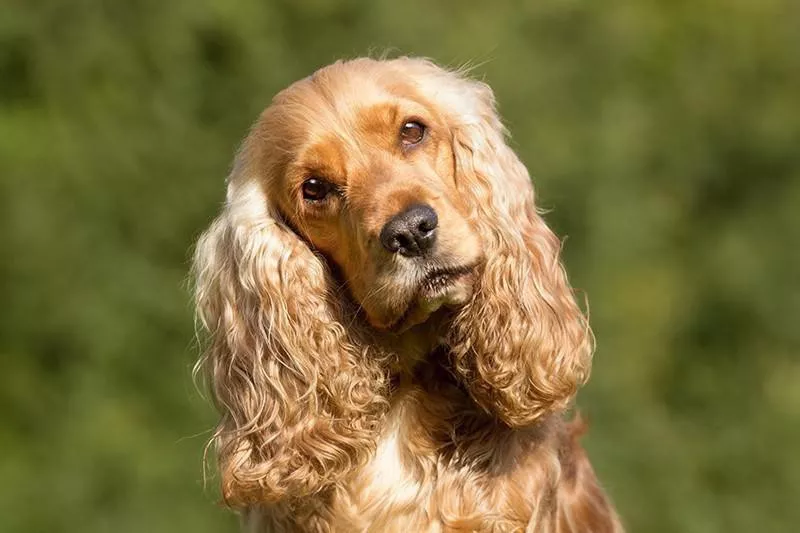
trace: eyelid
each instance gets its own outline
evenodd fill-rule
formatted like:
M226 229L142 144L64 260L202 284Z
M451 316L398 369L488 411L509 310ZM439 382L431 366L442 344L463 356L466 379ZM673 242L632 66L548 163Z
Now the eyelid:
M308 177L307 176L306 180L313 179L319 180L319 181L327 183L330 187L331 193L336 194L334 195L340 196L342 192L342 186L339 184L329 179L322 177L318 175L312 175ZM301 191L302 189L302 183L301 185Z
M331 185L331 188L338 191L343 185L337 181L325 176L325 173L311 170L304 170L292 188L297 192L301 192L304 183L311 179L314 179L325 182Z
M416 123L423 127L427 131L429 128L428 122L420 117L413 115L408 117L402 121L400 126L401 130L406 124L411 123Z

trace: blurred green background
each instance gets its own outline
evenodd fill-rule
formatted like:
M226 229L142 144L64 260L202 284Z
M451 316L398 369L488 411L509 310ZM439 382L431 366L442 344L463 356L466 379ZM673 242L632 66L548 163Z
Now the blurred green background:
M578 400L594 427L585 441L597 469L632 533L790 532L800 521L800 6L791 0L429 1L282 0L269 2L217 0L2 0L0 7L0 283L0 530L10 532L236 532L236 519L219 505L215 479L203 487L202 450L216 416L191 384L190 369L197 354L187 279L190 248L223 200L223 182L234 148L275 91L337 58L389 51L429 56L446 65L479 64L474 73L493 85L517 149L531 170L550 222L566 240L566 260L575 286L587 292L598 345L593 379Z

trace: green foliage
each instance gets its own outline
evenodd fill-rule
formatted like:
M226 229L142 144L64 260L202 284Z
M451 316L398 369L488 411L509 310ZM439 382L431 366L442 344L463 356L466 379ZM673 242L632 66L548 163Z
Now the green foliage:
M578 401L594 425L586 442L595 465L632 532L706 532L793 531L800 520L800 359L800 260L800 8L789 0L608 1L384 2L179 0L75 1L5 0L0 18L0 289L0 353L5 371L0 376L0 515L4 532L99 532L236 531L235 517L220 508L214 480L203 486L202 452L215 416L191 384L190 369L197 353L186 281L190 246L218 209L232 152L250 123L278 89L334 59L390 50L429 56L446 65L477 64L474 73L493 85L519 152L530 167L551 223L567 240L565 254L574 284L588 293L598 346L593 379Z

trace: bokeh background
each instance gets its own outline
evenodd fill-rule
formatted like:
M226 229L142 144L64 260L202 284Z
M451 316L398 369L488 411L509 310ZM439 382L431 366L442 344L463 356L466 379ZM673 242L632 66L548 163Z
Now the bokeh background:
M800 516L800 3L789 0L432 1L230 0L3 0L0 6L0 530L10 532L236 532L236 518L219 505L215 478L203 485L202 451L215 415L193 386L189 371L197 355L187 278L191 246L223 200L223 180L235 148L248 126L279 88L338 58L388 51L428 56L445 65L475 64L474 74L493 85L518 151L530 168L549 221L566 240L566 261L574 283L588 295L598 346L593 377L578 403L593 425L585 445L631 533L796 532Z

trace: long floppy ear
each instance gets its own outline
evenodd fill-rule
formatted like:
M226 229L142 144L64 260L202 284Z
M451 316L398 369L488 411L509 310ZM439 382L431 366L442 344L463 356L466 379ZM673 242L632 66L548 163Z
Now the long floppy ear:
M209 334L207 351L200 363L210 380L221 419L215 435L224 500L230 505L237 506L309 495L335 482L367 458L375 442L379 420L386 407L385 395L386 379L380 365L380 357L341 322L341 310L331 290L327 265L272 212L246 141L229 180L227 201L223 211L199 241L194 258L197 315Z
M458 186L472 203L475 224L482 237L486 256L475 298L455 316L449 339L456 371L462 378L475 401L511 426L525 426L547 412L563 408L589 376L593 339L587 321L577 305L560 261L560 241L547 226L535 208L533 188L527 170L505 141L504 130L496 113L492 91L485 84L454 77L458 86L457 97L450 100L460 106L453 118L453 140Z

